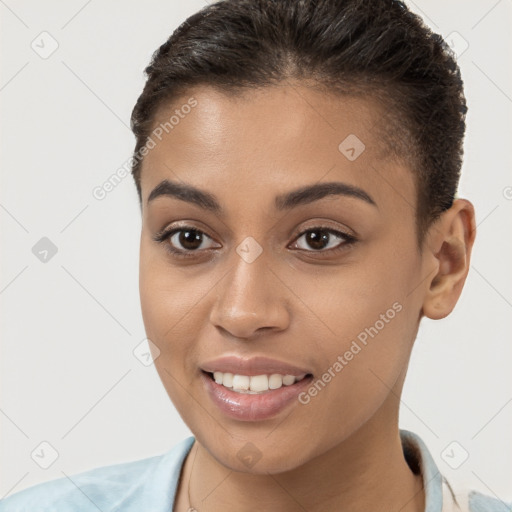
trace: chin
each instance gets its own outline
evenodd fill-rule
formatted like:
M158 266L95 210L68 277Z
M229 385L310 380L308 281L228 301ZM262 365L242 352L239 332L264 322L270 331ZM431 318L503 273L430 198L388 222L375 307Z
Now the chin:
M311 444L311 436L307 435L303 440L302 435L309 430L302 430L297 436L284 435L280 437L276 436L271 441L266 430L251 438L250 434L230 436L223 431L221 438L209 432L205 435L200 432L194 435L201 444L219 464L233 471L256 475L278 474L296 469L309 461L322 452L321 447ZM307 450L296 448L301 446L306 446Z

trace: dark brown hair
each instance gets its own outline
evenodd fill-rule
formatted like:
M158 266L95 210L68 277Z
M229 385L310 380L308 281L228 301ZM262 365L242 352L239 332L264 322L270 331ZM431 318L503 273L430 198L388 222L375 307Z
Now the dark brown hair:
M136 138L132 174L141 200L140 176L143 158L139 154L153 130L157 112L195 85L208 85L231 94L296 79L335 94L372 96L380 101L386 114L378 125L384 150L407 162L416 177L417 197L415 201L419 243L430 224L443 212L451 206L457 189L462 161L466 106L460 70L451 51L441 36L432 32L417 15L409 11L403 2L394 0L221 0L202 9L182 23L162 46L155 51L145 71L147 82L132 112L131 126Z

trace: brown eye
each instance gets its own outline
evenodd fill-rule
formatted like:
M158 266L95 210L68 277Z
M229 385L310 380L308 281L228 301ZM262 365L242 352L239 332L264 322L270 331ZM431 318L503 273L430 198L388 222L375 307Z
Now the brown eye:
M181 229L176 229L168 235L169 243L178 251L196 251L200 249L204 249L211 248L211 238L201 231L196 229L180 228ZM207 243L210 242L210 245Z
M306 244L310 247L316 250L320 250L326 248L331 238L331 234L325 232L317 231L310 231L304 235Z
M355 241L355 238L350 235L335 230L323 228L311 228L301 234L297 239L296 245L299 249L311 252L325 252L332 249L335 250L347 244Z
M173 243L179 242L182 248L186 250L193 250L197 249L201 246L202 242L202 235L199 231L193 230L181 230L174 235L171 239L172 240L177 238L177 240L174 240Z
M222 246L216 242L211 237L201 230L191 226L183 225L181 226L171 227L161 230L152 237L155 242L162 244L165 250L174 258L194 258L213 255L210 249L222 248Z

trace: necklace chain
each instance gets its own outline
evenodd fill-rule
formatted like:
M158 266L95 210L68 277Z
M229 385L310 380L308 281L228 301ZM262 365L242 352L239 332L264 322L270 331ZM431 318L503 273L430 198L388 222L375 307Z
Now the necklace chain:
M189 477L188 482L188 502L189 508L187 512L197 512L195 508L191 506L190 490L190 486L191 478L193 471L195 463L195 461L197 453L197 441L196 443L195 450Z

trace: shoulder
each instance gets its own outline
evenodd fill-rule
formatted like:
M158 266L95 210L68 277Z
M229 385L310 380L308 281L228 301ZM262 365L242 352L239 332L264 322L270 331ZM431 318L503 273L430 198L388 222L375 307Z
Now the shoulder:
M505 502L500 499L487 495L475 490L465 489L459 489L454 492L453 488L444 480L451 496L447 493L443 495L443 511L452 512L510 512L512 509L512 502ZM447 503L450 503L451 507L445 507Z
M164 454L134 461L95 468L75 475L67 476L33 486L0 500L0 512L99 512L106 512L118 510L137 510L141 505L155 511L169 510L169 499L172 503L183 460L194 442L194 437L188 437Z
M501 499L470 489L466 486L452 486L440 472L429 450L419 435L407 430L400 429L400 435L406 461L414 472L422 475L426 498L426 510L430 512L434 510L442 512L512 512L512 502L505 502L503 496Z
M16 493L0 501L0 512L6 512L68 510L90 511L108 510L113 500L118 500L120 496L139 482L145 473L158 463L162 456L158 456L137 461L96 468L71 476L67 476L33 486Z
M512 502L504 502L499 499L489 496L473 490L468 492L468 503L470 512L510 512L512 509Z

